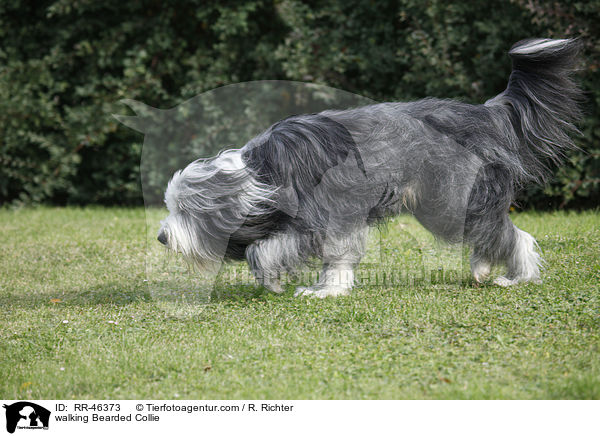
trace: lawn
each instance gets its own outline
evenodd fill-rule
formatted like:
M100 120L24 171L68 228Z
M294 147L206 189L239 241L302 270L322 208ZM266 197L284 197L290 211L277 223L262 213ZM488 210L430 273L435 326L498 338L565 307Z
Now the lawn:
M244 398L311 399L600 399L600 213L513 213L514 223L537 237L546 261L543 283L504 288L489 284L474 286L465 271L464 252L439 245L409 217L399 217L385 229L373 229L369 254L361 270L365 278L350 297L320 299L294 298L292 284L284 295L273 295L230 272L243 271L244 265L230 265L214 284L182 266L178 259L165 253L153 238L163 211L137 209L99 208L0 210L0 398L123 399L147 398L236 399ZM373 279L373 273L407 270L411 279L390 284ZM445 281L419 277L418 270L455 269L457 273Z

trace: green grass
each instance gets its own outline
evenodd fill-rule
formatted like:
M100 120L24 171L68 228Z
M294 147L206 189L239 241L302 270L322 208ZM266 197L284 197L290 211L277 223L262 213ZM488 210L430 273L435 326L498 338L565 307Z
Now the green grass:
M529 284L505 289L490 284L481 286L461 282L465 272L454 282L403 284L387 287L366 283L355 289L350 297L320 300L292 297L292 287L283 295L271 295L250 283L238 283L227 274L214 289L161 250L151 237L146 251L146 221L143 209L42 209L0 210L0 397L25 399L54 398L186 398L227 399L250 398L322 399L507 399L600 398L600 215L596 213L514 213L514 222L537 237L547 262L543 284ZM440 247L408 216L393 221L386 232L373 231L371 249L363 270L394 268L417 271L427 264L457 263L447 248ZM151 236L164 212L150 211L148 232Z

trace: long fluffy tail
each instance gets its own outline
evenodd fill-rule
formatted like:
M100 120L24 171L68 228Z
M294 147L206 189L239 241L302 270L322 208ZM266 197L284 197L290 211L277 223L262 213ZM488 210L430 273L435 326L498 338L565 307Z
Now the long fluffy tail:
M529 178L542 183L547 177L549 163L558 164L563 160L565 151L576 147L569 134L579 132L575 124L582 116L579 104L582 100L582 92L571 79L572 73L576 70L580 44L576 39L527 39L514 44L509 53L513 63L513 70L506 90L495 99L494 103L507 103L511 108L511 121L521 144L520 153Z

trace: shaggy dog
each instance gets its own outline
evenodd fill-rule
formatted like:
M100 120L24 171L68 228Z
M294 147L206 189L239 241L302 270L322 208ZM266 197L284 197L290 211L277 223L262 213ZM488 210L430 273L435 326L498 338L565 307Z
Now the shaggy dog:
M518 189L528 183L544 183L550 164L559 164L566 150L575 147L568 134L577 131L574 124L581 116L578 105L581 93L569 77L575 68L579 44L573 40L531 39L518 42L509 52L514 66L505 91L481 105L429 98L409 103L385 103L345 110L330 110L315 114L298 115L279 121L239 149L228 150L211 159L195 161L175 173L166 190L165 201L170 213L159 231L159 241L199 267L209 267L227 259L246 260L258 281L274 292L283 292L279 279L282 272L292 272L314 256L323 260L323 271L317 284L309 288L297 288L296 295L334 296L348 294L353 284L353 271L364 253L368 226L407 211L438 238L453 243L464 242L472 248L471 269L475 281L485 281L493 265L505 265L507 274L494 280L500 286L540 280L540 260L535 239L512 223L507 213Z

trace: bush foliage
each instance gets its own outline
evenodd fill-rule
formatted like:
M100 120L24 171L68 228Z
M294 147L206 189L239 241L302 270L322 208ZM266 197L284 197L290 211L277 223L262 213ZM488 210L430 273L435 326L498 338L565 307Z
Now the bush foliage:
M174 1L58 0L45 1L5 0L0 5L0 203L140 204L140 174L141 134L119 124L110 114L125 112L119 101L124 98L139 100L154 107L167 108L221 85L253 80L282 79L321 83L380 101L418 99L426 96L453 97L479 103L503 90L511 67L506 52L515 41L527 37L581 37L585 47L580 79L587 93L586 116L578 142L582 150L571 154L566 165L557 170L554 181L546 188L532 188L522 194L522 204L537 207L578 207L598 204L600 189L600 31L600 0L578 1L529 0L447 1L440 0L360 1L353 0L321 2L251 0L243 2Z

